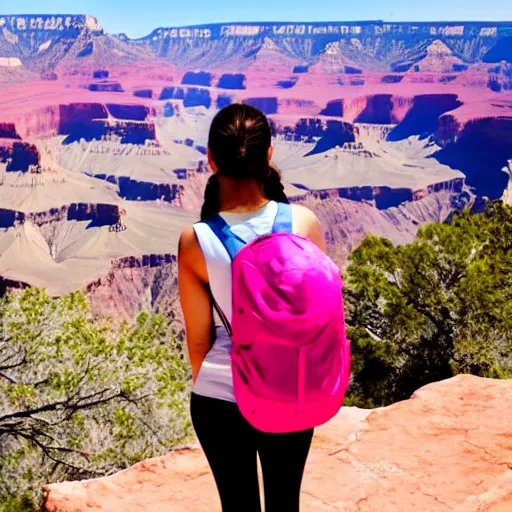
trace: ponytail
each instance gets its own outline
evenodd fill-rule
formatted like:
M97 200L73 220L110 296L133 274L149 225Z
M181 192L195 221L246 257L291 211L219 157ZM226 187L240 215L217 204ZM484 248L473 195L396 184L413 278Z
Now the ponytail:
M204 202L202 206L201 213L201 221L207 220L213 217L219 213L221 205L220 204L220 186L218 178L216 174L212 174L208 181L205 189L204 198Z
M283 203L290 203L284 191L284 186L281 180L281 176L277 168L270 164L268 170L268 172L262 184L265 197L270 200Z

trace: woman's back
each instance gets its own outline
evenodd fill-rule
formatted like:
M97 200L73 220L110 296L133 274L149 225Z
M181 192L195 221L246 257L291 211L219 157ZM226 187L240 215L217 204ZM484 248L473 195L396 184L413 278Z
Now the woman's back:
M216 334L215 342L202 363L200 372L194 387L194 392L206 396L235 402L230 355L231 341L217 313L213 311ZM232 293L231 260L225 248L206 223L201 222L194 225L194 231L206 264L209 286L213 297L230 323L232 319ZM275 221L278 205L276 201L269 201L267 204L255 211L239 213L231 212L220 212L221 216L230 227L231 231L247 243L257 237L271 232ZM306 208L298 206L292 206L292 232L305 236L314 232L315 224L311 223L311 214Z
M212 294L229 321L231 322L231 260L226 250L220 241L213 233L206 223L201 222L194 225L194 230L207 266L209 284ZM270 200L267 204L257 210L249 212L220 212L221 216L230 227L231 231L247 243L257 237L271 232L277 211L277 202ZM321 232L315 224L311 222L312 216L309 210L300 206L292 205L292 229L294 233L311 239L323 249L323 237Z

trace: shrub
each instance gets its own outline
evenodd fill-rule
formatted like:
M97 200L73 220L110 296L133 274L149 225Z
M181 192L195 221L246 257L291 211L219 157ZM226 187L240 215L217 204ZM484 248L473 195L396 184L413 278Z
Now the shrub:
M42 290L29 288L10 292L0 303L0 503L4 504L1 511L30 509L30 501L40 505L42 484L69 479L86 478L110 474L151 456L162 454L185 442L191 432L187 402L190 375L179 338L165 317L142 314L134 322L115 327L111 321L92 318L86 298L79 292L56 298L48 297Z
M472 214L467 211L457 214L449 224L432 223L420 229L415 241L405 246L394 246L386 239L368 236L351 255L345 292L348 324L353 353L353 380L346 403L366 407L383 406L408 397L421 386L462 373L468 373L484 377L503 378L512 377L512 210L500 202L489 203L485 213Z

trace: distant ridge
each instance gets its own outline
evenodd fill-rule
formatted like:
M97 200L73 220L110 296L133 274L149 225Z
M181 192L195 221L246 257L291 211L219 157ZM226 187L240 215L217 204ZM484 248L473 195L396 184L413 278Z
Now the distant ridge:
M275 69L292 69L316 65L323 60L321 67L333 72L364 70L371 72L392 73L437 69L447 73L466 71L470 64L512 62L511 42L512 38L512 22L457 22L388 22L381 20L318 22L260 22L218 23L156 28L144 37L133 39L122 33L117 35L106 32L95 17L87 15L0 15L0 59L20 59L19 70L43 73L53 71L66 73L104 66L113 67L162 59L181 69L206 70L227 69L245 72L258 57L260 51L270 40L274 43L271 60L279 63ZM440 63L441 56L429 57L428 65L422 61L427 55L427 49L436 41L453 57ZM327 50L338 53L327 64L322 56Z

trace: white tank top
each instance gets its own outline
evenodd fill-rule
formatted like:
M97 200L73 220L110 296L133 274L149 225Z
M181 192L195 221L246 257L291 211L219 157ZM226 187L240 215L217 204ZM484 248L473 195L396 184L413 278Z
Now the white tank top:
M216 340L204 360L193 388L194 393L205 396L235 402L231 365L231 341L216 312L214 310L214 318L216 334ZM194 229L206 263L211 291L216 301L230 323L232 319L232 277L231 262L228 252L206 223L196 223ZM271 232L277 212L278 206L276 202L272 201L260 209L249 213L221 213L222 217L230 227L232 231L246 242L250 242L254 238ZM295 234L296 225L292 218L292 229Z

